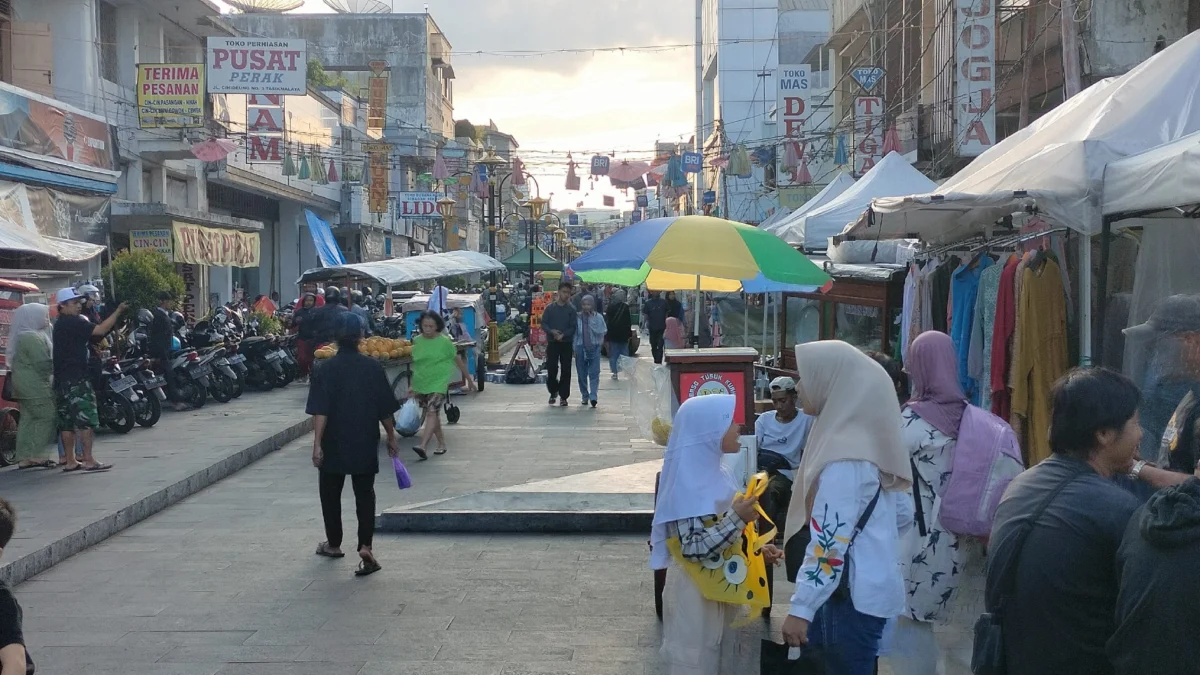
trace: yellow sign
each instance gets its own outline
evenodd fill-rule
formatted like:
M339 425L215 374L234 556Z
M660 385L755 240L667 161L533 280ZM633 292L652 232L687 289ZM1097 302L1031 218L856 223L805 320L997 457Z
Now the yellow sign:
M369 64L373 72L368 81L368 114L367 127L371 130L383 129L386 125L386 109L388 94L389 78L386 69L387 61L373 61Z
M781 207L794 210L802 206L824 187L823 185L810 186L785 187L778 190L778 197Z
M139 113L139 127L143 129L154 128L191 128L204 126L205 66L200 63L187 64L138 64L137 69L137 102Z
M173 225L175 263L201 264L213 266L258 267L260 263L260 241L259 234L212 228L176 222Z
M388 201L390 185L389 162L392 145L387 143L363 143L362 148L369 156L370 184L368 190L368 212L375 214L387 213L389 209Z

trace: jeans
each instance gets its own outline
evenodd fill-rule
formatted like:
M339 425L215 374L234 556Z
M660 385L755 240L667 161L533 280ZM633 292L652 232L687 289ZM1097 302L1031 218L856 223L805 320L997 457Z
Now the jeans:
M336 548L340 547L343 539L343 530L341 516L341 497L345 482L346 474L319 471L319 494L327 541L330 547ZM357 474L351 476L352 486L355 497L357 522L358 550L371 547L375 525L375 512L376 498L373 486L376 474Z
M820 647L825 659L825 675L873 675L876 667L876 658L886 620L861 613L854 608L851 601L830 598L817 612L810 625L808 633L810 647Z
M664 350L664 330L658 330L650 329L649 336L654 364L660 364L663 362Z
M76 448L75 453L77 458L83 456L83 440L81 436L76 435L75 444ZM61 460L65 460L65 449L60 435L58 435L57 445L58 449L58 455Z
M571 373L571 364L573 348L570 342L555 342L551 341L547 345L547 351L545 364L547 373L547 388L551 396L566 401L570 395Z
M579 351L575 353L575 357L580 393L584 402L597 399L601 362L600 345L595 345L591 347L581 347Z
M628 346L628 342L617 342L609 341L607 346L610 369L613 374L617 374L620 370L619 365L619 358L627 354Z

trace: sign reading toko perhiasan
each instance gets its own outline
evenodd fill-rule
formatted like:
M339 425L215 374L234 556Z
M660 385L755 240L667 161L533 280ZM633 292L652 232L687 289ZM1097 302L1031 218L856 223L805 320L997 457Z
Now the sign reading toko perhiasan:
M136 96L139 114L139 128L194 128L204 126L204 104L205 98L204 63L188 64L137 64Z
M208 37L207 42L207 93L265 94L304 95L307 90L307 66L306 41L301 39L249 38L232 38Z
M398 192L396 196L396 216L400 218L441 218L437 203L440 196L437 192Z
M995 144L995 111L994 107L996 54L995 35L996 31L995 8L996 0L956 0L957 10L956 53L955 132L958 155L963 156L978 156Z

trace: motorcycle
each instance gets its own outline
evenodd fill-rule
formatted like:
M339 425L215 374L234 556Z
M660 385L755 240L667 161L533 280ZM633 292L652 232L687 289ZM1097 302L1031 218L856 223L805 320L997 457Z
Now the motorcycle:
M120 362L124 371L132 374L138 382L133 387L141 399L134 404L135 417L138 425L147 428L152 427L160 420L162 409L162 403L168 399L165 390L166 379L157 375L152 369L151 361L147 359L135 358Z
M99 423L121 434L128 434L136 424L135 404L139 404L144 399L136 392L137 378L131 375L127 375L122 371L118 359L110 358L101 372L101 381L103 386L97 397L97 411Z
M208 391L210 384L211 366L207 363L202 363L198 353L193 350L180 350L171 355L167 367L171 368L177 384L177 395L181 401L188 404L197 409L203 407L207 401Z

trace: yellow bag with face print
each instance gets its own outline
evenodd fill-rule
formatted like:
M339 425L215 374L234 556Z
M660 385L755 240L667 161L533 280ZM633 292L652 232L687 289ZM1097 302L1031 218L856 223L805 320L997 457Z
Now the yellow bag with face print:
M762 553L763 546L775 538L776 529L760 506L756 505L756 511L767 524L767 532L758 533L757 520L747 524L737 541L723 551L699 562L683 558L681 543L678 537L669 538L667 542L668 548L677 564L685 570L706 599L718 602L748 606L752 609L763 609L771 605L766 575L766 563ZM767 473L758 473L751 477L745 492L739 495L744 498L761 496L767 488Z

